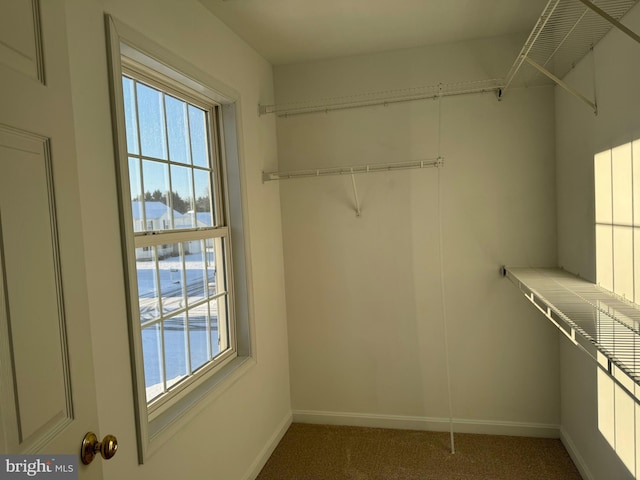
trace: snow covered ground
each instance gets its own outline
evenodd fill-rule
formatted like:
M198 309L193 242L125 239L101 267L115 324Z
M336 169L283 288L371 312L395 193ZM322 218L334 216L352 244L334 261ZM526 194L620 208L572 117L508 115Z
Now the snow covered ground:
M147 399L150 400L162 392L162 370L166 369L167 388L188 376L189 360L193 371L202 366L218 353L218 300L206 301L206 297L216 294L215 265L212 253L207 260L203 253L186 255L184 264L179 256L169 257L159 261L157 270L156 263L151 261L137 261L137 271L141 321L143 323L142 334ZM161 309L165 319L162 323L162 329L159 323L143 326L147 322L159 318ZM162 352L163 342L166 359L162 361Z

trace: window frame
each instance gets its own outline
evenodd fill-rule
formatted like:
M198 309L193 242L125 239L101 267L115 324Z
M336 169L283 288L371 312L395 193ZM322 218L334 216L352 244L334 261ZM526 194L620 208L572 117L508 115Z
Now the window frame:
M240 95L234 90L165 49L125 24L107 14L105 18L108 51L115 152L126 294L135 410L138 436L138 459L141 464L179 428L230 387L255 364L255 348L251 283L250 243L246 210L246 196L244 186L244 166L241 156L241 140ZM235 330L236 346L234 354L218 364L203 369L203 374L180 390L181 392L158 407L150 409L147 405L142 352L141 329L139 318L133 219L130 193L122 76L132 66L135 70L135 75L161 82L161 90L183 99L182 86L189 92L188 97L215 106L209 121L217 126L210 134L211 154L216 149L220 158L218 183L213 183L212 204L214 195L220 196L221 211L212 212L215 222L223 221L225 226L208 229L194 229L196 235L205 235L209 232L226 230L227 239L224 254L227 267L227 291L232 292L227 301L228 316L233 319L229 326ZM183 233L164 233L161 239L147 240L151 244L172 243L172 237ZM158 235L146 235L142 238L156 237ZM138 247L148 246L144 241Z
M122 60L122 77L144 85L198 108L207 113L208 145L210 166L206 167L210 174L210 211L213 216L213 225L209 227L173 228L166 230L149 230L148 224L153 221L146 218L147 228L142 231L133 231L134 248L154 247L157 249L168 244L181 244L185 242L222 239L223 245L220 249L223 253L222 258L215 257L223 263L223 274L217 268L218 282L224 279L226 302L224 330L228 333L228 344L224 351L194 372L187 374L186 378L171 386L167 386L167 391L147 402L149 417L153 419L164 411L179 396L190 390L213 370L220 368L237 356L233 301L233 266L231 260L231 243L229 228L226 222L228 216L222 178L222 161L219 145L219 104L206 99L182 86L177 86L158 73L152 72L125 56ZM132 319L138 317L134 333L140 336L142 330L149 326L149 322L142 324L139 318L139 296L133 291L129 291L130 301L135 308L130 312ZM141 160L157 160L139 153L126 152L128 159L135 158ZM120 179L123 191L129 186L129 194L126 200L131 201L130 177ZM188 166L168 159L157 159L158 163L167 164L170 172L172 165ZM128 167L124 165L119 174L128 175ZM157 324L163 323L164 315L160 315L160 319L152 321ZM135 105L138 122L139 116L137 99ZM126 266L132 271L138 269L130 264ZM165 352L164 341L161 341L163 357ZM216 294L210 301L216 300L221 294ZM169 126L165 117L165 129ZM136 121L139 136L140 127ZM175 210L172 206L168 205L169 209ZM163 369L163 377L167 373ZM167 138L169 133L165 131Z

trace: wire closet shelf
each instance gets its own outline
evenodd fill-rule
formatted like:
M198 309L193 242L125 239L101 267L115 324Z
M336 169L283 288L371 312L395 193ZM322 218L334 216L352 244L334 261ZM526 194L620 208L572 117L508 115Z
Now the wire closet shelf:
M542 74L567 89L587 103L597 112L597 107L595 103L564 84L561 79L615 26L640 43L640 37L629 29L620 21L624 16L639 0L549 0L542 13L506 76L502 96L512 84L515 77L520 73L525 84L535 84Z
M597 104L588 95L577 91L561 80L614 26L640 44L640 35L632 31L620 21L640 0L549 0L505 78L444 83L393 90L363 93L337 97L306 100L281 104L259 105L259 115L274 114L280 117L383 105L451 96L495 92L501 99L519 75L522 79L518 84L535 85L540 83L542 74L587 104L597 113Z
M634 397L633 386L629 385L628 379L640 387L640 307L594 284L560 269L517 268L503 267L502 273L516 285L528 300L552 322L577 346L586 352L617 383Z

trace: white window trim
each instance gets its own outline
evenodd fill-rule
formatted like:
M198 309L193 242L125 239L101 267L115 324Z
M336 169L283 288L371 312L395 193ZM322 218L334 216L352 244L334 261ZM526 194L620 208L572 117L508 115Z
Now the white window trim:
M242 141L240 97L238 92L205 73L110 15L105 16L110 73L114 143L120 193L120 203L126 205L129 196L128 179L120 170L127 169L126 135L122 85L122 61L133 61L138 68L160 73L165 79L178 85L184 85L209 101L220 105L220 117L222 169L222 183L226 194L227 224L231 232L231 252L232 258L237 356L193 386L188 393L160 413L150 416L147 404L143 367L142 348L138 322L132 320L132 308L129 300L130 292L137 290L135 270L127 266L135 265L135 254L131 208L120 208L123 253L125 264L125 278L129 316L128 320L131 348L133 389L137 426L139 463L143 463L182 426L229 388L249 369L255 364L255 340L251 334L254 330L251 279L250 245L246 207L247 203L244 185L245 174L242 159Z

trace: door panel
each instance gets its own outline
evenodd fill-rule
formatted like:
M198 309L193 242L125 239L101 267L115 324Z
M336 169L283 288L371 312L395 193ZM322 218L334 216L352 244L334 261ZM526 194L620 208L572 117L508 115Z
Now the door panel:
M100 435L98 425L82 232L65 21L65 4L63 0L14 0L0 2L0 178L0 428L1 453L78 454L85 433L91 429ZM79 468L81 479L102 479L102 466L100 460ZM16 51L31 59L32 69L20 68L2 49ZM43 46L42 71L38 72L39 55L37 45L40 40ZM24 25L32 27L25 34ZM27 45L36 45L30 52Z
M2 370L2 384L12 391L6 393L13 401L4 413L3 423L7 429L8 451L34 451L46 444L46 438L62 428L72 420L70 383L68 365L65 322L53 193L48 140L0 126L0 286L2 290L4 307L0 313L0 321L4 338L3 363L9 367Z
M40 16L38 0L12 0L0 2L0 62L33 79L43 81L42 60L42 45L40 39Z

